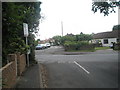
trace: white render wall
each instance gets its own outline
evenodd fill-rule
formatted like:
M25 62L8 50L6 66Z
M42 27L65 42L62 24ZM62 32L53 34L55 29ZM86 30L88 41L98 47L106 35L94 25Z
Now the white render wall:
M110 42L114 42L117 43L117 38L105 38L103 39L98 39L92 40L92 43L94 43L98 40L100 40L102 44L102 46L110 47L109 46L113 44ZM104 39L108 39L108 44L104 44Z
M117 38L108 38L108 44L104 44L104 39L99 39L101 42L103 46L109 46L113 44L110 42L113 42L117 43ZM107 39L107 38L106 37L106 39Z

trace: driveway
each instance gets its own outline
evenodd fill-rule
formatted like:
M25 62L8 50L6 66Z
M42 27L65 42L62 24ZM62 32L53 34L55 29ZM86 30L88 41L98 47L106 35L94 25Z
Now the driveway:
M36 58L40 64L41 63L44 64L46 67L48 83L48 87L51 88L117 88L118 86L118 52L111 50L112 49L106 50L102 50L94 52L80 53L76 55L71 53L72 54L66 55L63 48L55 46L48 49L42 50L37 50L36 53ZM68 51L67 53L69 53Z

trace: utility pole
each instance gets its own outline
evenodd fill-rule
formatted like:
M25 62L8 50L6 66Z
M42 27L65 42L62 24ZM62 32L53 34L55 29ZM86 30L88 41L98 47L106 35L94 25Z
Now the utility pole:
M61 20L61 25L62 35L63 37L63 22Z

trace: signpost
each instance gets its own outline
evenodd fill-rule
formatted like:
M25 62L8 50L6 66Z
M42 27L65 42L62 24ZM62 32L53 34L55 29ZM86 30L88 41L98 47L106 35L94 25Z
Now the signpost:
M26 45L28 45L28 41L27 38L29 34L28 33L28 24L24 23L23 24L24 36L25 38L26 36ZM29 53L27 51L27 65L29 68L29 58L30 50Z

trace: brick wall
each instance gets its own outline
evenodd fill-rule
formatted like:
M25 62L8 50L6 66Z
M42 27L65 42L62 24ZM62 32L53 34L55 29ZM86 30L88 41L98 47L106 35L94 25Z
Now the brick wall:
M16 65L16 63L17 62L13 61L7 64L7 65L2 68L2 84L3 84L2 88L10 88L14 86L16 82L16 76L17 78L16 71L16 67L15 69Z
M18 72L17 70L18 77L19 76L25 71L26 63L26 58L25 54L20 55L18 52L17 57L17 68Z
M2 73L2 88L11 88L15 86L17 80L17 76L20 76L23 72L25 70L26 64L26 57L23 53L21 56L18 52L17 56L16 54L9 54L7 58L9 62L9 63L0 69L0 70Z

